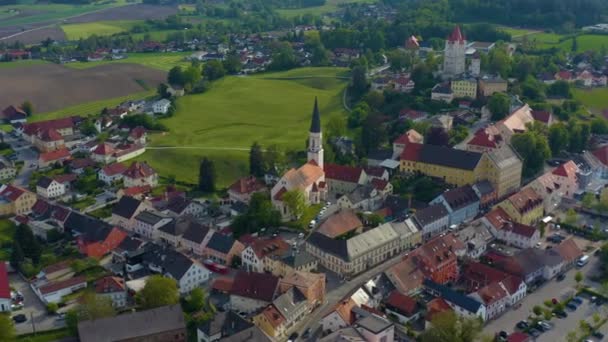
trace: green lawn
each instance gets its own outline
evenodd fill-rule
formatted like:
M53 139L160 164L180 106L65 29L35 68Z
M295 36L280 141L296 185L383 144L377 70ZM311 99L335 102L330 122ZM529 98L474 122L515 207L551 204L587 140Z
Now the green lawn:
M27 121L32 122L60 118L73 115L87 116L99 114L104 107L114 107L123 102L129 100L143 99L151 96L155 94L157 90L149 90L120 97L86 103L81 104L64 108L58 111L43 113L36 113Z
M334 12L338 9L340 4L353 3L372 3L376 0L327 0L325 4L321 6L293 9L280 9L276 11L283 16L289 18L299 16L306 14L319 15L323 15L329 13Z
M573 89L574 98L580 101L591 110L596 111L601 111L608 108L608 88L596 88L591 90L581 89Z
M7 245L12 242L15 229L15 225L10 221L6 219L2 219L0 222L0 260L8 260L10 256L10 250Z
M24 68L32 65L36 65L48 63L47 61L35 59L36 60L23 60L7 62L0 62L0 71L1 69L16 68Z
M572 45L572 36L565 39L563 35L552 33L535 33L533 32L527 35L529 43L530 42L536 43L536 47L545 49L555 47L559 48L565 51L571 51ZM601 51L603 45L608 49L608 35L600 35L585 34L577 36L577 52L583 52L591 50ZM521 41L524 36L520 36L513 39L516 41Z
M191 52L180 52L178 53L129 53L127 58L121 60L92 62L78 62L65 64L65 66L76 69L83 69L113 63L131 63L138 64L152 68L167 71L176 65L187 66L191 64L183 58L190 56Z
M525 35L536 34L539 32L531 29L517 28L505 26L500 26L500 29L505 32L511 34L512 37L517 37Z
M28 342L51 342L60 340L64 338L72 336L67 327L61 329L41 332L34 334L20 335L17 337L17 341Z
M61 27L69 40L77 40L82 38L85 39L93 35L103 36L107 36L130 30L138 21L131 21L128 20L124 21L103 21L87 23L72 24L62 25Z
M215 162L219 186L227 186L238 177L247 174L248 149L255 140L265 145L276 144L284 149L303 149L306 141L314 98L318 97L322 117L324 121L334 115L345 115L342 106L342 91L347 81L336 81L330 78L318 83L328 82L329 87L314 87L298 81L269 79L263 77L289 77L309 75L323 76L334 76L343 73L345 69L333 68L306 68L295 71L246 77L227 77L214 83L212 89L206 93L181 97L177 103L177 112L173 117L162 121L169 129L168 133L150 136L151 147L178 146L182 149L169 149L149 150L138 159L147 161L163 175L176 175L178 180L193 183L197 182L199 163L203 156L207 156Z

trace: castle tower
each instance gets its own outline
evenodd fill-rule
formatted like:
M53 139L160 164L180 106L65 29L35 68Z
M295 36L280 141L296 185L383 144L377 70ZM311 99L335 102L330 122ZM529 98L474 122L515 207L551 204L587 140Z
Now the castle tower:
M322 137L320 115L316 96L314 106L311 124L309 132L308 150L307 155L309 161L313 160L317 163L319 167L323 168L323 154Z
M443 68L443 75L447 78L457 76L465 73L466 67L466 41L458 25L456 26L453 31L447 39L445 44L445 48Z
M470 67L470 72L472 76L476 77L480 76L481 72L481 61L479 52L477 51L472 57Z

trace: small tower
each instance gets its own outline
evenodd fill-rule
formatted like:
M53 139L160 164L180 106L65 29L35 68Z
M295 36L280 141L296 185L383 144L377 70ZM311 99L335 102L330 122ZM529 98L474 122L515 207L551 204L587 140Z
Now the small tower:
M319 167L323 168L323 153L322 138L321 125L320 114L319 112L317 99L315 96L314 110L313 108L312 119L311 124L309 132L308 151L307 153L308 161L314 160Z
M463 74L466 70L466 41L458 25L456 26L453 31L447 39L445 44L445 48L443 70L444 77L451 77Z
M478 51L476 51L474 55L472 57L470 67L470 72L472 76L476 77L480 76L481 72L481 62L480 55Z

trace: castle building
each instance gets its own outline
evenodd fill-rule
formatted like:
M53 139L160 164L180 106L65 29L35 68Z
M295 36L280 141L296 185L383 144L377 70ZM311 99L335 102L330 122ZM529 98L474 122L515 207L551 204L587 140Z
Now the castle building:
M297 169L293 168L287 171L275 185L271 190L271 198L273 206L280 211L284 220L296 219L290 211L287 205L283 200L283 196L289 191L295 190L299 190L303 192L307 204L317 204L326 200L327 196L327 184L325 178L323 154L322 136L320 114L318 107L317 99L315 97L315 101L309 134L308 149L307 155L308 159L307 163Z
M443 69L443 74L444 78L449 78L463 74L466 70L466 47L467 43L465 38L461 31L459 26L456 26L446 41L445 46Z

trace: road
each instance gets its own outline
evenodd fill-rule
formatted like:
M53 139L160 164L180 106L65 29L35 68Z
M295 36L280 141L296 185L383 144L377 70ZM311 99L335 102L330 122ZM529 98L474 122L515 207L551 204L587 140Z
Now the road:
M23 314L27 316L27 321L23 323L15 324L17 334L26 334L38 331L54 330L65 326L64 321L59 321L53 316L47 315L45 306L34 293L28 284L15 274L10 275L10 285L15 289L21 292L24 297L24 308L20 310L14 311L11 315Z
M15 138L8 134L4 134L4 141L9 144L10 144L12 149L16 152L17 156L17 160L23 161L24 164L13 182L13 184L18 186L27 187L32 174L36 167L31 167L32 164L37 165L38 153L31 149L31 145L26 143L25 141L19 138Z
M320 327L320 322L323 317L332 310L338 302L349 294L353 292L367 281L402 260L403 254L401 254L366 271L345 282L335 289L328 291L325 302L311 314L310 314L308 319L303 322L294 330L299 333L300 337L304 331L309 328L311 332L316 332Z
M493 335L500 331L505 331L509 333L514 331L516 323L527 318L532 312L533 307L537 305L544 307L543 302L554 298L561 300L574 293L576 284L574 276L579 269L575 268L568 271L564 280L560 282L553 280L548 282L543 286L527 296L522 300L521 305L518 309L506 311L503 315L487 324L484 328L484 334ZM568 318L560 320L556 318L552 320L559 328L553 329L564 333L564 338L568 332L577 328L579 319L572 319ZM586 276L596 273L595 270L599 265L599 259L593 256L591 260L584 268L580 270L585 276L584 284L596 287L598 284L590 281ZM552 340L541 340L544 341L560 341L564 339L557 338ZM548 331L546 335L551 336ZM583 308L579 308L582 313ZM576 318L575 312L573 317Z

